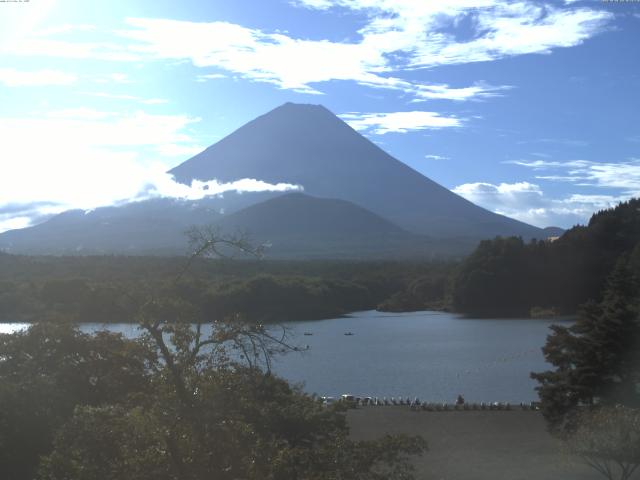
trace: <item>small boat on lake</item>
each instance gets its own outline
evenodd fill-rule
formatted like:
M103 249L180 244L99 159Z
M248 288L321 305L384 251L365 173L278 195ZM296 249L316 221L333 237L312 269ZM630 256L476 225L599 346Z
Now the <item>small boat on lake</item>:
M310 336L314 334L310 332L309 332L304 332L305 337L306 336Z
M345 332L344 335L347 336L351 336L355 334L352 332Z

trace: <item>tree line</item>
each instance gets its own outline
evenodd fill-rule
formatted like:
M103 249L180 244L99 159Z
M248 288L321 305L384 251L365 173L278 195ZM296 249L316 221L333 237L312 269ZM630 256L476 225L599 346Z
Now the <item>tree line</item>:
M162 291L168 295L182 295L204 308L211 318L240 313L256 321L267 322L329 318L353 311L373 309L415 284L443 285L450 263L356 262L240 260L216 259L196 259L178 286L173 280L184 259L155 257L31 257L0 254L0 321L56 321L61 318L84 322L132 322L136 305L131 303L131 295L152 291Z

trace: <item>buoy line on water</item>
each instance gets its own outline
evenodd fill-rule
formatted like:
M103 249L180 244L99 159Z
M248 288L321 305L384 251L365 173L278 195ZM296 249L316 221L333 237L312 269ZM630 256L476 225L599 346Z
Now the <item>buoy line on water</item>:
M339 400L332 397L317 397L322 404L327 406L336 403L345 403L353 407L402 406L408 407L414 411L509 411L517 409L527 411L535 411L539 410L539 402L521 402L518 404L512 404L509 402L466 402L450 404L446 402L427 402L421 401L416 396L413 401L408 397L404 398L386 397L359 397L348 394L344 394Z

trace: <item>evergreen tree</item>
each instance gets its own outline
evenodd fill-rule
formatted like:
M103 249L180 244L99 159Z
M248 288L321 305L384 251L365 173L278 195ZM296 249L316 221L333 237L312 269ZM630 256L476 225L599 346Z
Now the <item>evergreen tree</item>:
M575 429L577 408L582 405L612 405L619 404L633 407L640 405L640 397L637 387L640 381L640 323L638 313L638 281L629 266L629 256L622 256L609 278L603 299L599 304L591 302L584 306L576 323L570 327L554 325L543 351L548 362L555 366L555 370L531 374L540 384L538 389L544 415L553 431L570 432Z

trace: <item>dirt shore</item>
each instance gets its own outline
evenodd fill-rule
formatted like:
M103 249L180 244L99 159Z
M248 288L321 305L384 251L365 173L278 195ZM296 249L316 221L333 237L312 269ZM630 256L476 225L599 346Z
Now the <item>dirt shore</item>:
M348 419L355 439L369 439L388 434L404 433L423 436L428 442L429 450L424 456L415 460L417 479L435 480L597 480L605 477L563 453L560 444L546 432L544 420L539 412L515 410L509 411L483 411L415 412L404 406L387 406L383 407L363 407L348 412ZM637 474L634 479L640 478Z

